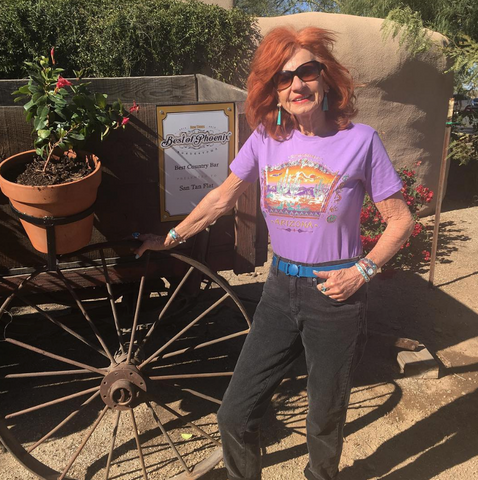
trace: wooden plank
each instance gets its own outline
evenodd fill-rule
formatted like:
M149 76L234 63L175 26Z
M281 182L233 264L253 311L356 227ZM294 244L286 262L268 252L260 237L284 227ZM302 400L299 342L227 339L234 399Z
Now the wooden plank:
M265 222L261 213L260 204L260 188L257 181L255 184L250 186L246 192L239 198L236 208L236 215L235 232L236 236L234 262L234 271L236 274L249 272L253 271L255 266L263 264L267 258L267 236ZM238 139L238 149L240 149L252 132L247 123L247 121L240 105L237 117Z
M420 349L417 351L400 351L397 356L397 361L400 367L400 373L401 373L409 377L424 378L431 378L435 379L439 378L439 365L428 350L424 345L420 345Z
M145 103L161 104L168 103L173 103L185 104L197 102L198 99L195 75L180 75L176 76L146 77L89 78L82 79L83 82L91 82L89 89L93 92L105 93L110 96L113 101L119 98L125 103L132 103L134 99L138 104ZM4 79L0 81L0 105L5 106L11 106L15 105L14 98L11 94L21 86L27 83L27 80L15 79Z
M219 98L221 102L244 102L247 96L247 92L239 88L211 78L201 74L196 75L197 80L198 100L200 102L219 102Z

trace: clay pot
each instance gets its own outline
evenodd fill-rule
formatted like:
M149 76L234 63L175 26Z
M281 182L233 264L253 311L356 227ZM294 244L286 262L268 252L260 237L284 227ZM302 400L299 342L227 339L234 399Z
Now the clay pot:
M15 154L3 161L0 165L0 187L2 191L10 200L13 206L20 212L36 217L64 217L80 213L92 206L96 199L97 191L101 181L101 164L97 156L91 155L96 167L92 173L81 179L64 184L49 186L30 186L20 185L7 180L9 171L13 169L17 170L20 165L31 161L35 150ZM55 226L56 253L61 254L73 252L87 245L91 238L94 217L93 213L82 219L69 224ZM34 248L43 253L48 253L46 231L44 227L34 225L23 220L20 220Z

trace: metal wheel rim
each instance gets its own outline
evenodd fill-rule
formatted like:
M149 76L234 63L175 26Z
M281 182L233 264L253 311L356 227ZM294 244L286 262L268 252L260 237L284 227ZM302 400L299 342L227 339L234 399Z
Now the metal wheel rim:
M198 273L208 277L218 288L225 292L222 300L215 302L211 306L213 311L227 299L231 299L243 318L243 329L223 340L214 339L208 342L198 343L199 347L192 348L172 349L170 348L195 326L199 324L205 317L201 317L202 313L199 320L195 317L193 322L190 322L159 348L154 348L152 353L148 355L144 355L139 359L134 360L134 354L136 346L129 347L135 345L137 332L140 319L141 309L141 301L137 302L134 314L132 320L131 332L129 345L123 345L124 349L123 355L126 355L126 361L121 361L118 365L126 365L131 369L126 372L131 376L123 380L124 384L119 385L115 380L111 382L117 389L108 397L110 402L116 402L119 398L124 404L124 409L117 413L118 420L123 415L122 421L125 421L124 417L131 416L131 421L134 426L133 430L137 445L136 450L140 466L142 476L134 478L141 478L145 479L154 478L170 478L162 475L158 476L158 470L153 471L153 477L149 471L148 461L141 460L142 455L141 436L140 431L135 424L135 411L137 407L147 405L153 415L154 408L150 406L150 402L157 400L146 391L142 391L137 395L141 397L140 405L136 405L130 400L136 395L136 391L141 381L141 374L147 379L147 382L158 382L165 381L165 375L154 375L150 373L145 374L150 365L159 359L172 358L186 354L194 353L200 349L208 349L223 342L227 342L232 339L241 337L245 335L249 329L250 323L247 313L240 301L224 279L199 262L188 257L177 253L168 252L159 254L159 257L169 257L181 262L188 266L188 272ZM36 475L46 480L64 478L70 478L70 473L78 458L70 457L68 463L72 463L59 471L38 460L23 447L22 442L18 440L7 425L15 417L28 416L29 412L23 414L21 409L18 415L18 411L10 412L6 417L2 412L0 416L0 438L7 448L17 460ZM215 443L214 448L209 451L211 453L194 465L190 465L185 461L183 461L185 468L180 472L172 476L176 480L182 480L199 478L205 473L214 467L222 458L222 452L217 437L212 437L204 431L204 435L209 435ZM112 433L110 438L111 444L108 455L107 465L101 471L106 471L106 476L96 476L100 470L93 472L93 477L86 478L109 478L110 466L110 457L115 458L113 453L117 446L114 444L116 440L116 433ZM80 414L83 408L87 410L89 404L87 402L93 403L98 400L92 397L103 395L99 386L98 388L83 389L82 398L87 405L80 408ZM171 444L175 444L174 440L169 441L166 429L161 424L161 419L157 423L157 429L161 437L170 444L170 449L176 459L176 462L181 463L181 452L175 452ZM103 407L102 413L94 421L92 427L93 435L98 427L103 420L103 416L110 415L116 407L113 408L111 404L103 403L99 402ZM112 362L107 372L105 367L101 368L86 364L89 367L94 367L88 371L93 374L97 374L101 378L106 378L113 372L118 371L118 366L113 366ZM116 359L113 353L109 352L107 342L101 343L102 332L95 332L99 346L103 353L107 352L105 360L111 361L111 358ZM20 341L8 336L8 332L5 333L7 343L12 343L23 351L32 352L29 344ZM228 372L209 372L205 374L194 374L193 378L199 378L228 377L232 374L232 370ZM214 401L213 398L191 389L183 389L183 393L187 392L193 395L199 395L200 401ZM152 328L150 327L145 336L142 337L142 342L151 331L151 335L146 339L145 344L151 339L153 339L161 319L162 312L159 317L160 321ZM101 245L94 245L82 250L83 253L87 253L97 249L101 250L109 244ZM4 374L1 378L3 383L18 378L18 373L9 375L17 375L17 377L8 376L9 374ZM167 407L160 403L155 402L155 408L163 413ZM56 430L52 434L50 430L51 435L36 448L40 448L51 438L55 438ZM141 298L142 287L144 286L146 274L144 275L140 283L140 291L138 297ZM82 370L82 362L76 362L74 369ZM83 432L83 439L87 446L90 437ZM84 451L85 445L72 455L81 455ZM58 360L54 357L53 361L57 361L67 367L67 362L63 359ZM41 356L49 353L46 349L41 355L36 350L33 353ZM88 345L81 345L85 348L90 348L91 341L87 337ZM103 255L102 258L102 269L107 272L105 265ZM176 376L177 380L183 380L184 375L180 374ZM133 377L137 378L136 385L129 380ZM173 305L175 297L170 304L166 303L166 309ZM37 409L46 411L54 406ZM4 304L1 310L6 310L9 306ZM112 388L106 391L106 396L110 395ZM31 442L27 442L29 451L32 447ZM202 432L194 430L194 433L200 436ZM173 297L175 292L171 292L168 301ZM63 272L60 271L56 273L61 278ZM70 362L68 370L74 365ZM33 406L36 407L43 404L39 403ZM118 340L121 344L121 339L118 334ZM32 369L27 375L34 373ZM192 426L188 424L188 428L191 430ZM180 423L179 417L175 419ZM209 313L209 307L205 311ZM77 478L74 474L71 478ZM89 315L87 311L85 318ZM63 400L57 403L62 404ZM67 330L66 334L71 334Z

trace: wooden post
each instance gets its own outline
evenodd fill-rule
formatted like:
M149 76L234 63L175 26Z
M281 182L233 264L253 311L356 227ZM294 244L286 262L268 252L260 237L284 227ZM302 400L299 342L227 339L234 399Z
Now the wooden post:
M450 141L452 122L454 100L452 97L449 102L447 121L444 138L442 156L440 170L436 204L434 228L432 243L432 250L429 277L429 287L433 288L438 242L441 207L445 183L448 149Z

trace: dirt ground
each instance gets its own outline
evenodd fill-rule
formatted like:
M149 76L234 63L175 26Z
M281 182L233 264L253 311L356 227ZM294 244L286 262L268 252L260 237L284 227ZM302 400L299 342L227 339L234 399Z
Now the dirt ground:
M369 297L369 328L371 332L366 354L356 375L346 426L340 480L471 480L478 478L478 206L460 209L458 205L448 205L441 217L440 242L433 289L429 287L429 270L419 273L400 272L388 280L375 279L371 285ZM307 410L305 364L300 358L279 389L263 423L263 480L300 479L307 460L305 440L305 418ZM397 349L393 345L393 337L405 337L419 341L431 352L439 368L439 378L419 378L400 374L397 361ZM251 308L259 300L270 262L253 273L236 277L226 273L238 294ZM8 454L0 452L0 480L24 480L32 478ZM203 480L227 480L226 472L221 463L204 476ZM165 479L159 470L150 479ZM115 478L124 478L119 471Z

